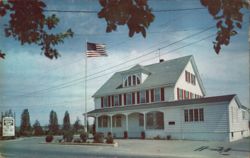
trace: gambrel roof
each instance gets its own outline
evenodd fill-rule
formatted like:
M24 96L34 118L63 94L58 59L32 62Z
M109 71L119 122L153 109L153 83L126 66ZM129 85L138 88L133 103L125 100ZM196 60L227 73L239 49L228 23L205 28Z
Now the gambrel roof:
M186 56L179 58L161 62L145 66L139 65L138 64L130 69L113 74L111 78L99 89L97 91L93 96L94 97L99 97L101 96L117 94L129 92L141 90L158 87L163 86L169 86L174 87L181 74L185 68L189 61L191 62L195 72L195 74L197 77L198 82L201 88L203 93L205 94L205 90L203 86L202 82L192 55L188 56ZM122 82L122 75L135 71L139 71L140 69L142 73L144 73L148 74L148 76L146 80L141 84L134 86L121 88Z

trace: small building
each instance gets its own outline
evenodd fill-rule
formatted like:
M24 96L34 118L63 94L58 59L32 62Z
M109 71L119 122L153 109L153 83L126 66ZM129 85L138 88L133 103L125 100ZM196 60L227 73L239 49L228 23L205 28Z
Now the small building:
M249 116L248 109L240 103L236 94L228 95L206 97L206 92L193 57L192 55L166 61L161 61L158 63L145 66L137 65L125 71L117 72L93 95L95 104L95 110L88 112L88 117L94 117L96 121L96 131L106 134L110 132L116 137L124 137L125 134L130 138L140 138L143 134L147 138L152 138L156 137L165 138L170 137L172 139L207 140L234 141L249 136L248 120Z

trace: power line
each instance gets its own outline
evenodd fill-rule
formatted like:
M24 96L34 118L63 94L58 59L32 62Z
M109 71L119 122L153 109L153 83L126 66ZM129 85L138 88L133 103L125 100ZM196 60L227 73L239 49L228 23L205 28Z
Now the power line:
M139 59L155 52L156 51L167 48L168 47L175 44L183 41L190 38L200 34L213 28L215 26L211 26L199 32L185 37L180 40L176 41L165 46L154 50L149 52L145 54L129 60L116 65L111 67L109 67L101 71L88 75L87 78L88 78L97 74L102 73L108 70L112 70L111 69L117 68L117 66L123 65L135 60ZM77 83L86 78L84 77L86 76L75 79L66 83L64 83L57 85L44 89L28 93L21 95L17 95L20 97L25 96L29 96L33 94L37 94L51 90L59 89L60 88L64 88L75 85ZM95 78L90 78L93 79Z
M210 35L203 38L187 44L183 46L173 49L162 54L164 54L163 56L167 55L176 51L184 48L198 43L205 40L210 38L216 35L217 34L212 34L214 35ZM83 99L79 99L75 100L68 101L58 102L50 103L36 104L35 106L36 106L35 108L41 108L39 107L45 105L49 105L52 104L50 105L63 106L61 105L65 106L69 106L67 104L73 103L74 102L78 102L82 100ZM91 80L102 77L102 76L107 75L111 73L114 73L112 72L108 73L107 73L101 76L98 76L94 78L88 80ZM141 62L140 63L147 61L152 60L152 58L147 58L149 59L144 60ZM24 108L22 105L22 107L18 106L14 106L17 108L17 107ZM33 103L32 106L34 109L34 104ZM157 58L159 57L154 57ZM27 107L26 105L25 107Z
M216 35L217 34L212 34L214 35L210 35L196 41L189 43L185 45L171 50L164 53L163 53L164 55L163 56L174 52L176 51L184 48L195 44L210 38ZM73 86L71 85L76 85L80 83L82 83L82 81L77 81L79 82L68 84L70 85L64 85L66 86L59 87L53 90L55 90L61 89L65 88ZM88 82L90 80L92 80L108 75L117 71L118 70L110 72L94 77L89 79L88 78ZM150 60L158 58L159 57L151 57L149 58L148 58L142 61L143 62L138 62L141 63L146 61L150 61ZM128 68L132 66L133 65L128 65L130 66L123 67L122 69Z

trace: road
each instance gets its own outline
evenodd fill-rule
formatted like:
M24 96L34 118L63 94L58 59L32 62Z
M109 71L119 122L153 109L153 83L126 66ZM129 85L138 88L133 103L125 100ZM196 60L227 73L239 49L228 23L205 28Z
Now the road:
M66 145L48 144L42 143L44 140L44 138L19 138L21 139L0 142L0 153L2 153L2 157L5 158L70 158L124 158L151 158L158 157L160 156L156 156L134 155L130 153L132 152L123 153L125 152L121 153L116 152L116 147L98 146L93 146L71 145Z

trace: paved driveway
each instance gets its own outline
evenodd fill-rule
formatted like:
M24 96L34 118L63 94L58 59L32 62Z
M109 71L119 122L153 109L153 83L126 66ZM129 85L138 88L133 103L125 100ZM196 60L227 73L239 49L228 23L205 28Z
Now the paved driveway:
M195 141L169 140L140 140L134 139L124 140L120 139L116 140L119 144L119 147L99 146L68 145L50 144L43 144L44 138L19 138L21 139L10 141L0 141L0 152L4 158L34 158L32 157L41 158L57 158L72 157L76 158L89 157L104 157L102 158L111 157L119 158L126 157L170 157L168 158L177 157L191 157L189 158L202 157L206 158L208 157L221 158L219 157L236 158L249 158L250 154L250 139L245 139L238 141L229 143L225 142Z

